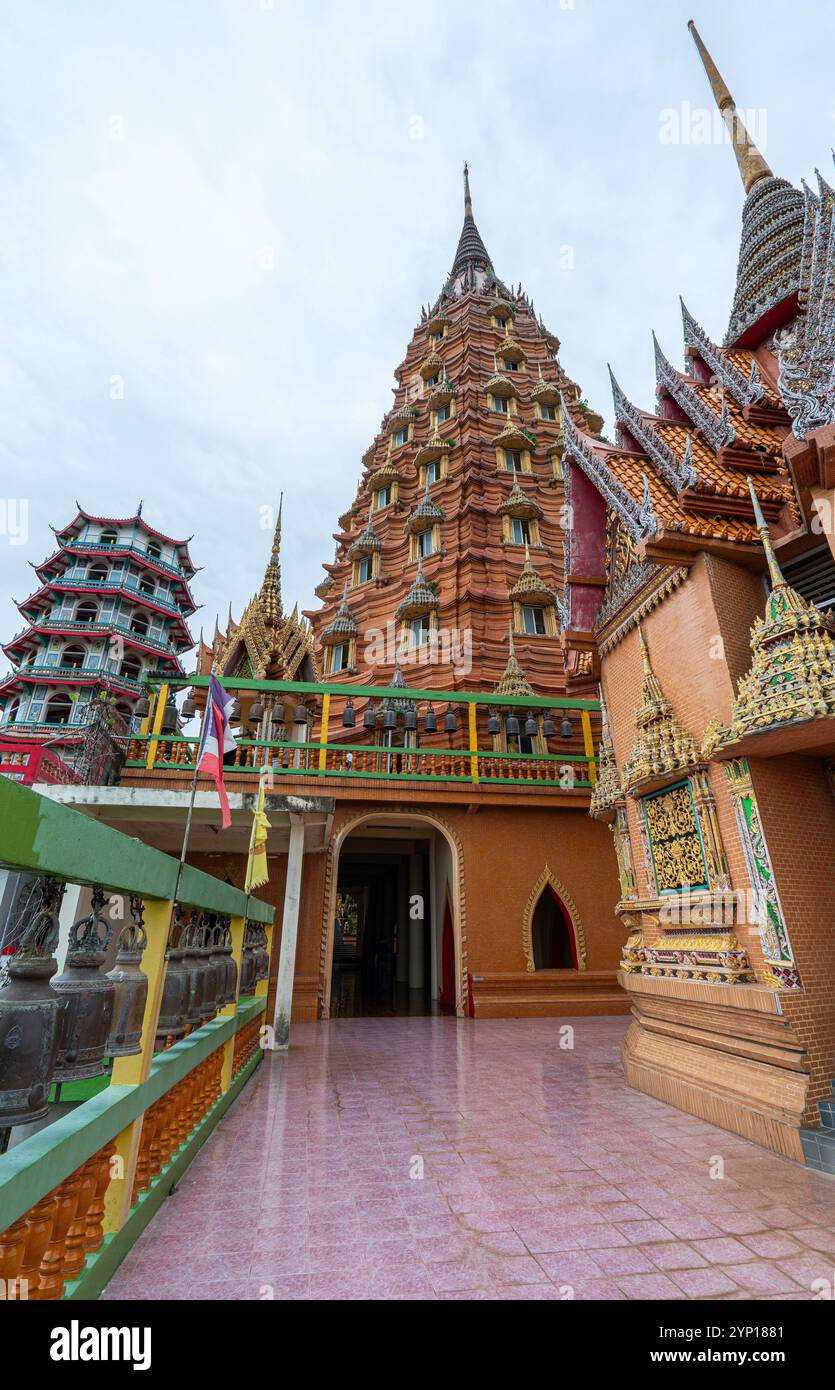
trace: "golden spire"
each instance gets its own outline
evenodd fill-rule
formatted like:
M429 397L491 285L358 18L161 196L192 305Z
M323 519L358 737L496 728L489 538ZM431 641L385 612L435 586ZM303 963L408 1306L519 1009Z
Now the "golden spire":
M761 179L773 177L772 171L764 158L751 139L736 109L735 103L714 62L704 45L693 20L689 20L688 26L702 60L718 108L729 131L743 184L747 195Z
M755 520L767 560L772 589L786 587L786 582L778 564L767 524L764 518L752 478L748 476L747 480L753 506Z
M265 622L274 624L280 622L282 615L279 554L280 550L283 497L282 492L280 501L270 557L264 576L259 595L259 602Z
M534 692L527 679L525 674L516 657L513 630L512 618L508 625L509 652L507 662L503 675L495 687L496 695L515 696L533 696Z

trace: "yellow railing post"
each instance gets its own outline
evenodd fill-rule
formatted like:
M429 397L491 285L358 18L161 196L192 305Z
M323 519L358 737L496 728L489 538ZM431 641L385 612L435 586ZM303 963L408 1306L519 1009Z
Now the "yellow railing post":
M110 1080L113 1086L142 1084L150 1074L167 964L166 957L173 903L166 901L143 901L144 923L148 940L142 959L142 968L148 979L148 991L143 1021L140 1053L115 1059ZM112 1233L120 1229L129 1214L143 1121L141 1115L116 1137L116 1154L111 1163L112 1175L105 1201L104 1230Z
M475 703L468 704L468 718L470 749L477 750L477 711ZM478 759L477 753L473 752L470 759L471 777L472 781L477 784L479 780Z
M156 698L152 730L152 737L148 745L146 766L149 770L154 767L156 759L158 746L156 737L161 731L168 695L169 688L168 684L163 684L160 688Z
M243 948L245 929L245 918L232 916L231 920L232 958L236 964L239 993L240 984ZM221 1080L221 1092L227 1091L231 1083L235 1035L224 1043L224 1053ZM236 1015L237 1011L237 999L226 1006L219 1012L219 1017L231 1017Z
M321 730L320 741L322 745L326 745L328 741L329 722L331 697L330 693L323 694L322 707ZM319 751L318 767L320 771L325 771L327 766L326 759L326 747L322 746Z
M594 761L594 748L589 710L584 709L580 712L585 754L592 760L588 763L589 776L592 786L596 785L597 777L596 765Z

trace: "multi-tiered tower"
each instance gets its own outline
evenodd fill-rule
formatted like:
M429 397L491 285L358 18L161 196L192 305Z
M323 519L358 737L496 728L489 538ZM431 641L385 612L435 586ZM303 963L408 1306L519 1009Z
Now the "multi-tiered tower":
M3 648L14 669L0 684L1 731L3 738L39 743L50 742L72 761L89 720L92 704L104 694L118 714L129 720L142 688L142 676L148 671L182 675L180 656L194 644L185 619L196 610L188 585L195 572L186 541L175 541L151 528L142 518L141 506L133 516L125 519L91 516L79 508L74 520L55 533L57 547L45 562L34 567L40 585L18 608L27 626Z
M565 694L566 678L583 683L583 660L566 671L559 639L565 607L562 400L575 427L596 437L602 424L558 362L559 342L536 315L529 297L499 280L473 218L468 173L464 167L465 218L451 271L437 302L423 312L403 362L396 370L395 400L366 454L354 502L340 518L336 556L317 592L325 606L309 615L323 652L323 677L385 686L392 677L398 654L405 679L414 687L489 691L498 685L513 654L537 695Z

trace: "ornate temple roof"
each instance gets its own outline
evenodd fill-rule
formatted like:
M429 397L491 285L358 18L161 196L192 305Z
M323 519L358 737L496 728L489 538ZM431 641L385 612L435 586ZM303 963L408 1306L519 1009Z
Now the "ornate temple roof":
M515 651L512 620L508 626L509 655L505 669L499 681L495 687L495 694L502 696L531 696L535 693L516 657Z
M239 623L233 621L230 607L225 634L216 623L211 647L200 638L197 656L197 672L257 679L284 679L317 678L313 632L295 606L291 614L284 615L281 590L280 555L282 507L280 503L269 559L259 591L248 604Z
M422 531L428 529L437 521L444 520L444 510L434 502L430 494L430 487L428 477L424 492L419 501L407 520L405 528L407 532Z
M746 130L730 93L691 20L688 25L701 57L718 107L728 128L746 195L742 218L742 228L735 295L726 338L727 345L745 346L763 340L767 323L777 328L793 315L800 279L800 264L803 236L804 196L784 179L775 176Z
M513 600L521 602L539 601L556 606L557 601L556 594L542 578L531 562L529 545L526 541L525 548L525 561L520 575L508 591L509 597Z
M640 703L635 715L636 737L632 750L624 765L623 787L627 790L633 790L638 786L644 787L650 780L695 766L699 761L699 750L696 741L675 717L671 705L653 672L643 631L639 623L638 628L643 669Z
M544 515L543 509L536 500L529 496L521 486L518 476L515 476L513 485L507 497L500 502L496 509L496 515L502 516L507 515L525 519L542 519Z
M350 547L348 551L348 557L352 559L356 556L370 553L381 549L381 541L373 525L373 510L371 504L369 504L368 516L366 526Z
M395 611L395 617L400 618L416 617L438 606L438 599L434 589L430 588L425 579L423 568L423 558L421 554L418 558L418 568L416 576L407 594Z
M344 584L342 600L340 606L331 622L323 631L321 635L321 640L324 644L337 642L344 637L355 637L359 630L357 622L349 608L347 598L348 585L346 580Z

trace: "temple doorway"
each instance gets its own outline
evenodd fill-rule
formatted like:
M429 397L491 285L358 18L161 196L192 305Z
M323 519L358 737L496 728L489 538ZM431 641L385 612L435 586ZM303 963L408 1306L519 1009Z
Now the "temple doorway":
M451 854L446 840L427 823L382 819L364 824L346 838L339 852L333 934L329 1013L331 1018L417 1016L456 1012L455 956L451 899Z

